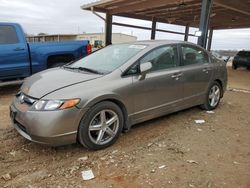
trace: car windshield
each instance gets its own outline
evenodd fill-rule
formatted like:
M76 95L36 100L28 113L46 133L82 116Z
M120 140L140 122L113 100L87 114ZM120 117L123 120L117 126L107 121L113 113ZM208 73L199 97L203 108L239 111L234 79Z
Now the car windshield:
M71 68L76 69L78 68L84 70L90 70L93 72L97 72L104 74L109 73L113 71L125 63L130 59L141 51L147 46L143 45L139 45L123 44L118 44L116 45L112 45L104 48L84 58L77 61L69 66Z

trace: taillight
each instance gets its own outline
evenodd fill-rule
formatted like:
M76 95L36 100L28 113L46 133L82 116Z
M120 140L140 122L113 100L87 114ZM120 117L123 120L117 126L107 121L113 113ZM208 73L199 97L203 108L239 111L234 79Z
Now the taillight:
M89 43L86 47L86 49L87 55L91 54L92 50L92 47Z

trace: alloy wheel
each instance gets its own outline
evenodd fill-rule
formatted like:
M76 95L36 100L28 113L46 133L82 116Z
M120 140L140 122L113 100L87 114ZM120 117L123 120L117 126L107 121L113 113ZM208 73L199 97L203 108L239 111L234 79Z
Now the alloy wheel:
M116 135L119 129L119 118L117 114L112 110L102 110L96 114L90 122L88 132L90 140L95 144L99 145L103 145L109 143Z
M210 89L209 96L209 103L211 107L215 107L218 103L220 99L220 90L219 86L215 85Z

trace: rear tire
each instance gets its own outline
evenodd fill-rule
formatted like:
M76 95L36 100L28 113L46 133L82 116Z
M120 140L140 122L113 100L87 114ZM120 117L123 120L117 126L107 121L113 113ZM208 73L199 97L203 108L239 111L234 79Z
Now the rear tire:
M94 150L103 149L110 146L115 143L121 133L123 128L124 120L123 114L121 110L117 105L113 103L108 101L104 101L99 103L95 105L85 114L80 123L78 131L78 140L81 145L89 149Z
M210 86L206 95L206 100L204 104L202 105L201 106L202 109L207 110L213 110L219 105L221 97L222 89L221 85L217 82L215 82L217 81L213 82Z

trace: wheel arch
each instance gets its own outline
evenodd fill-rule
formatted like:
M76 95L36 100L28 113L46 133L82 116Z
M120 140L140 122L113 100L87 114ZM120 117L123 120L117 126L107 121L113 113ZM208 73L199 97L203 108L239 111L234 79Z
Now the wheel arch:
M117 97L108 95L109 96L103 96L99 98L99 97L92 100L87 104L88 108L90 108L102 102L108 101L113 103L117 105L121 110L123 114L124 119L124 123L123 130L125 130L129 129L128 116L128 112L126 107L124 103L125 102L121 102L123 101Z
M46 62L47 68L51 67L54 64L63 62L64 63L68 63L74 60L75 58L74 54L72 53L67 53L63 54L50 54L47 58Z
M224 90L223 92L224 88L223 83L220 79L215 79L215 83L216 81L220 86L222 90L221 95L222 98L223 96Z

